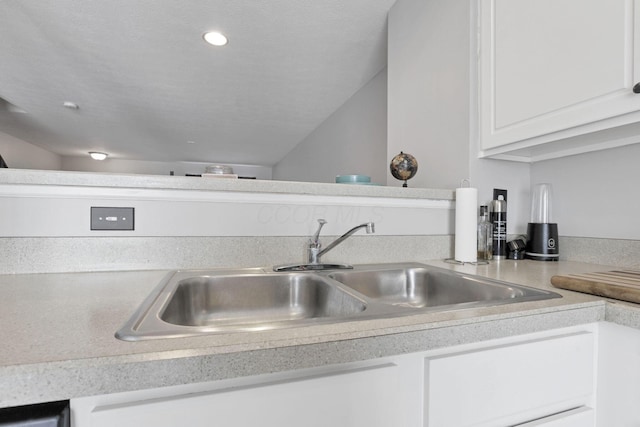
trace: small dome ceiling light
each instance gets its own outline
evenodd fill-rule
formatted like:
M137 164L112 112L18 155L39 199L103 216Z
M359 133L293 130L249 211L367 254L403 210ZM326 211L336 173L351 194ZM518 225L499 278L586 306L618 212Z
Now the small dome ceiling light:
M73 102L67 101L66 100L63 104L64 107L70 109L77 110L79 109L79 105Z
M208 32L203 35L204 40L208 43L215 46L223 46L227 44L228 40L226 36L221 33L217 32Z
M89 156L90 155L92 159L97 160L104 160L106 159L108 155L107 153L99 152L89 152Z

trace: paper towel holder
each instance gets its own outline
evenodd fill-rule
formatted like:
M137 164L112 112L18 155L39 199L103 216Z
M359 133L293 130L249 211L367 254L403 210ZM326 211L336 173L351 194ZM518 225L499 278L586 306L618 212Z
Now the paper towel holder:
M455 254L453 258L445 259L445 262L458 265L470 264L474 265L487 264L485 260L477 260L477 189L472 187L469 179L465 178L460 181L460 187L455 190L456 200L455 225L455 240L454 242ZM472 245L468 245L471 235L473 239Z

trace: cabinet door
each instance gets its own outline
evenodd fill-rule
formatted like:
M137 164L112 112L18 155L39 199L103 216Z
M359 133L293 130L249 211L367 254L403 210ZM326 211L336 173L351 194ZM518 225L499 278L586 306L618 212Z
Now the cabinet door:
M597 400L597 425L601 426L630 427L640 426L640 373L640 330L607 322L600 322L599 327L599 334ZM624 319L617 310L615 303L612 310L614 318Z
M358 427L384 427L405 425L403 411L397 408L401 405L398 389L398 366L391 364L378 367L344 372L339 374L304 378L298 380L232 388L188 395L95 407L88 416L82 416L82 421L76 423L74 427L147 427L210 427L214 426L237 427L296 427L300 426L313 427L341 426Z
M595 361L595 339L593 333L582 332L573 334L510 345L501 346L426 359L425 364L426 386L425 427L460 427L469 426L480 427L513 425L537 419L591 403L594 395Z
M582 407L548 417L518 425L517 427L595 427L595 412L592 408Z
M632 86L640 80L640 71L637 66L640 40L636 30L639 1L628 0L480 0L480 116L481 150L489 150L512 143L539 137L526 143L532 145L554 139L548 135L559 131L640 110L640 96L633 93Z

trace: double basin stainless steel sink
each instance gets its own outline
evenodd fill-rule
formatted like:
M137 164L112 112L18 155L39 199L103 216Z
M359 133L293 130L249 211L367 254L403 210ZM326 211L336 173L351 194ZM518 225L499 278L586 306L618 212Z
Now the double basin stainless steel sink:
M415 263L357 265L353 269L306 272L273 272L257 269L197 271L178 271L170 274L148 297L130 319L116 334L117 338L130 341L149 339L194 336L217 333L246 332L309 325L401 316L435 311L456 310L555 298L561 298L559 294Z

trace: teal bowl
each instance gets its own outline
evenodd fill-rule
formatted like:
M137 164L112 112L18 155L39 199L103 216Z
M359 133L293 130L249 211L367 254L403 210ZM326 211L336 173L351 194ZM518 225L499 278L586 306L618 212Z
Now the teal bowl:
M368 176L362 175L337 175L335 179L336 184L337 183L351 183L349 184L358 183L356 184L370 183L372 179Z

